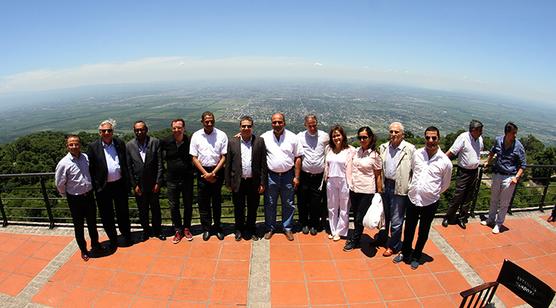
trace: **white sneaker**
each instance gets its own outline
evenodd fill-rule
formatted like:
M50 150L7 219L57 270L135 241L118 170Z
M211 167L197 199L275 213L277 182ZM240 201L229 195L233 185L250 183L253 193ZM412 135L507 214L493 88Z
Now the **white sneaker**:
M494 234L499 234L500 232L498 224L497 226L496 224L492 230L493 235Z
M333 239L333 235L331 234L329 234L328 237L329 239Z
M480 224L484 226L486 226L488 224L487 220L483 220L485 221L480 221Z
M334 235L333 240L335 241L339 241L341 239L339 235Z

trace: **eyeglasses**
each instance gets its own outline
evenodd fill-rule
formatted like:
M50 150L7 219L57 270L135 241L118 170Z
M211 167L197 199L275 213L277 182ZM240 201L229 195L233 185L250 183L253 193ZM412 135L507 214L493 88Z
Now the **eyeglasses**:
M252 125L241 125L241 128L245 129L252 128Z
M366 140L370 138L367 136L358 136L357 138L360 140Z
M272 124L281 124L284 122L282 121L272 121Z
M436 136L425 136L426 141L427 140L435 141L439 138Z
M104 133L112 133L113 131L113 129L99 129L99 132Z

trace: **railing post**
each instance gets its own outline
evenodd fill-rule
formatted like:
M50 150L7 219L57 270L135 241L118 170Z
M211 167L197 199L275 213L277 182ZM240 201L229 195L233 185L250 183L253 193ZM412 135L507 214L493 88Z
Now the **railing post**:
M54 228L54 221L52 213L51 206L46 189L45 181L44 177L41 176L40 178L41 190L43 197L48 216L50 225L49 228L52 229Z
M8 225L7 217L5 212L1 197L0 195L0 210L2 217L3 221L2 226L5 227Z
M482 180L483 172L483 168L481 165L479 168L479 173L478 178L474 191L473 200L472 198L472 203L470 211L470 216L474 218L475 216L475 209Z
M544 186L543 193L543 195L542 195L539 207L539 210L542 212L544 212L545 199L548 191L548 187L550 182L550 178L548 178Z

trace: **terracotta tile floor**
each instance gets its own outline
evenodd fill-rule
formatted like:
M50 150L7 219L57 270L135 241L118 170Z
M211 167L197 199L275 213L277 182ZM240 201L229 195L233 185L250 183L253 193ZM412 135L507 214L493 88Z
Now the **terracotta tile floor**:
M464 289L470 287L456 269L430 240L423 251L433 259L413 271L407 264L394 264L391 257L383 257L384 248L371 249L369 243L370 237L365 237L363 241L363 249L350 252L342 251L345 240L334 242L329 240L325 234L320 233L316 236L295 234L295 241L289 242L282 236L278 234L270 242L271 291L273 307L301 307L325 305L342 307L351 306L372 307L397 306L409 307L434 306L440 303L445 307L459 305L459 292Z
M478 221L470 223L465 231L453 226L445 228L438 225L434 227L441 235L463 258L484 281L494 281L497 277L504 259L509 259L527 270L556 290L556 234L552 232L531 218L521 218L519 219L506 219L505 223L506 231L493 235L490 227L480 225ZM500 286L495 294L510 308L525 303L504 287ZM541 219L548 218L541 215Z
M5 233L0 233L0 292L12 296L16 296L55 256L59 254L72 239L72 237L62 236L47 236Z
M169 239L164 242L154 239L126 248L120 248L112 255L83 262L78 252L74 254L48 281L33 298L31 302L57 307L91 306L98 307L237 307L247 305L252 243L248 241L236 242L229 235L223 242L213 237L206 243L197 236L193 242L182 242L174 246ZM333 242L323 233L314 236L297 234L291 243L282 234L276 234L268 244L270 256L270 300L273 307L457 307L461 299L458 292L471 287L450 261L429 238L424 251L430 258L416 270L411 270L408 264L392 264L392 257L382 257L383 248L371 248L369 241L373 233L363 237L363 249L347 253L342 251L344 240ZM439 225L433 227L440 235L472 268L485 281L495 281L504 258L508 258L526 269L556 289L556 234L534 219L513 217L506 222L507 231L494 236L489 229L475 221L470 223L465 231L455 226L444 228ZM0 293L14 297L72 240L72 236L47 236L5 233L0 233ZM501 286L496 294L509 308L524 303Z
M165 242L154 239L125 248L120 248L112 255L101 258L92 258L87 262L83 262L78 252L56 273L32 300L37 303L59 307L93 306L98 307L163 307L172 306L191 307L198 305L203 307L220 305L227 306L246 306L251 243L243 241L237 244L230 235L223 241L219 241L213 237L206 243L198 237L192 242L183 241L174 246L169 239Z

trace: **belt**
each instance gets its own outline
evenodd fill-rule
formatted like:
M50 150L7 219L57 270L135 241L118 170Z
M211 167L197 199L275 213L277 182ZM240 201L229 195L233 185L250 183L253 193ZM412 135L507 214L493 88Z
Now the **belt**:
M282 172L275 172L271 170L268 171L279 176L285 175L286 174L290 172L290 170L291 172L293 168L290 168L289 170Z
M315 177L322 176L323 174L322 172L320 173L315 174L303 171L302 172L302 173L310 177Z
M91 194L93 190L89 190L89 191L82 194L72 195L74 194L68 194L69 196L76 197L82 197L87 196Z
M499 171L493 173L506 176L515 176L516 174L504 172L497 172Z
M478 169L478 168L473 169L469 169L458 166L458 168L461 172L468 173L477 173Z

